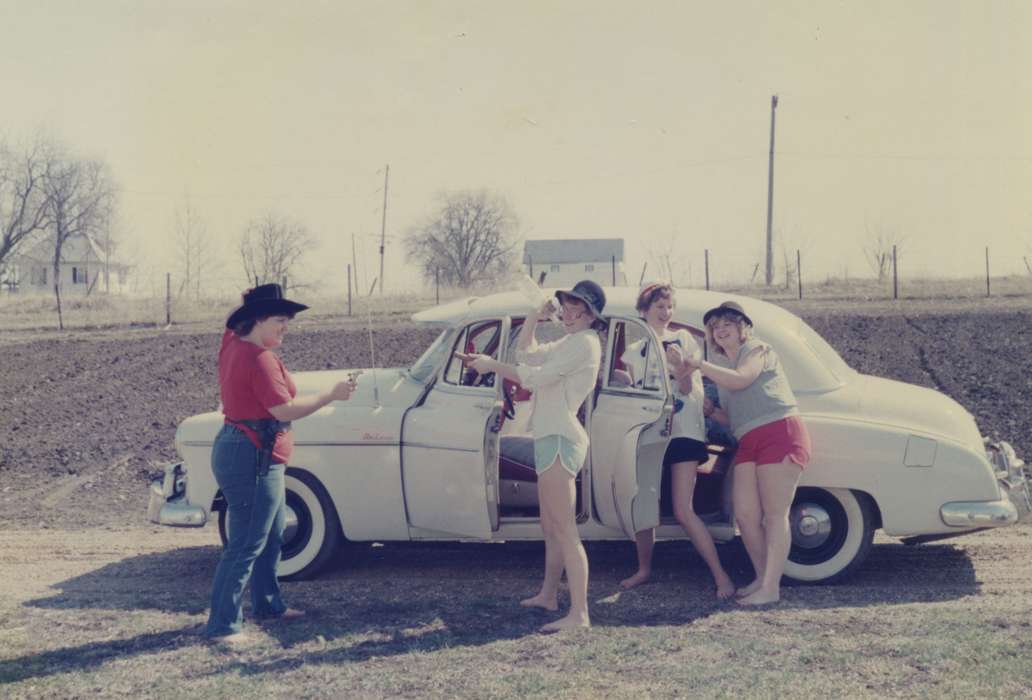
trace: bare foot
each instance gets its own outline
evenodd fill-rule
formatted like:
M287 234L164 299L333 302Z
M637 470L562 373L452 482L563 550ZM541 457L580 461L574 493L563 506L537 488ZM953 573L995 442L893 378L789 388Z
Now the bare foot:
M558 606L557 599L553 597L549 598L541 594L520 601L520 605L525 607L540 608L554 612L558 610Z
M590 620L587 614L577 614L571 613L560 619L542 626L539 630L544 633L552 633L570 629L585 628L590 628Z
M288 607L281 613L277 615L271 615L259 616L254 619L260 623L290 622L306 617L306 611Z
M246 645L252 640L246 633L242 632L233 633L226 635L208 638L212 644L225 648L239 648Z
M737 597L742 598L750 595L760 588L762 581L757 578L745 587L739 588L735 594Z
M767 590L760 588L752 593L737 600L737 604L745 606L757 606L771 604L779 602L780 598L780 593L778 589Z
M717 599L722 601L730 598L735 595L736 589L732 580L726 575L727 574L717 580L717 591L716 593Z
M640 570L632 576L622 580L619 585L622 590L629 590L634 588L649 581L651 572L647 570Z

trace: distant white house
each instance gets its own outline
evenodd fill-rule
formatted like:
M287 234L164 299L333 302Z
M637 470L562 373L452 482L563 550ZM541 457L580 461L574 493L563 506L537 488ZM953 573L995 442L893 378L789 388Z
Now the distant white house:
M545 278L543 284L549 287L571 286L580 280L589 279L606 286L625 286L627 282L624 266L624 240L619 238L609 239L569 239L529 240L525 242L523 264L525 272L537 281L544 272Z
M62 258L60 266L60 278L62 294L113 293L124 293L128 288L129 265L108 258L103 249L93 238L85 235L71 236L62 247ZM4 291L21 294L35 294L52 293L54 284L53 254L53 241L48 237L44 237L16 253L3 271L0 283Z

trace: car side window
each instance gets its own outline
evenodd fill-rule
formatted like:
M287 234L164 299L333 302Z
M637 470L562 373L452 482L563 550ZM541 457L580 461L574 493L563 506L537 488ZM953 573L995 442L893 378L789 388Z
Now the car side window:
M467 326L457 335L443 378L444 383L461 386L494 387L495 373L480 375L471 368L466 367L454 354L458 352L488 355L494 359L498 358L502 325L500 320L476 322Z
M651 335L646 328L638 324L615 319L611 324L612 346L607 361L606 384L607 388L657 394L666 392L663 377L665 366Z
M560 324L545 322L540 322L537 326L535 332L535 337L538 343L546 343L553 342L562 338L566 334ZM519 336L522 330L522 326L525 321L523 318L513 318L509 336L507 352L505 356L509 362L514 362L516 355Z

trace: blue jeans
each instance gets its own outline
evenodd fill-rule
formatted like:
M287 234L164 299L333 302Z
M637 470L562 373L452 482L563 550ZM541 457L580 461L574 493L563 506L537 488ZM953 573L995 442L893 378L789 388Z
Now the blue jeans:
M228 507L227 542L216 570L213 583L210 614L205 633L211 637L227 635L241 631L243 592L250 578L253 612L254 617L277 617L287 609L281 598L276 571L280 556L285 520L285 465L271 464L268 474L259 476L257 468L258 450L241 430L225 424L215 439L212 454L212 469Z

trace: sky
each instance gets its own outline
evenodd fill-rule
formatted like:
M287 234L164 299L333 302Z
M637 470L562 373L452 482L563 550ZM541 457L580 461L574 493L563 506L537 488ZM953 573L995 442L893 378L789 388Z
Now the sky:
M991 0L756 2L465 1L321 2L102 0L0 1L0 133L15 142L43 132L85 156L105 159L119 187L120 252L135 261L142 281L177 269L171 241L174 213L188 199L216 243L212 285L223 291L245 287L236 244L248 221L272 210L305 223L319 242L302 271L332 294L342 290L355 235L359 281L368 286L377 273L385 168L389 164L385 290L407 291L419 286L418 273L404 261L402 237L438 209L442 193L485 188L506 197L519 218L521 238L625 238L628 275L635 283L643 265L669 259L678 285L702 285L703 250L709 249L714 282L745 281L764 256L771 96L777 94L773 222L777 252L802 250L804 281L872 275L862 250L878 233L901 240L900 275L927 277L984 275L984 248L989 246L994 274L1026 274L1023 257L1032 255L1032 42L1032 2Z

